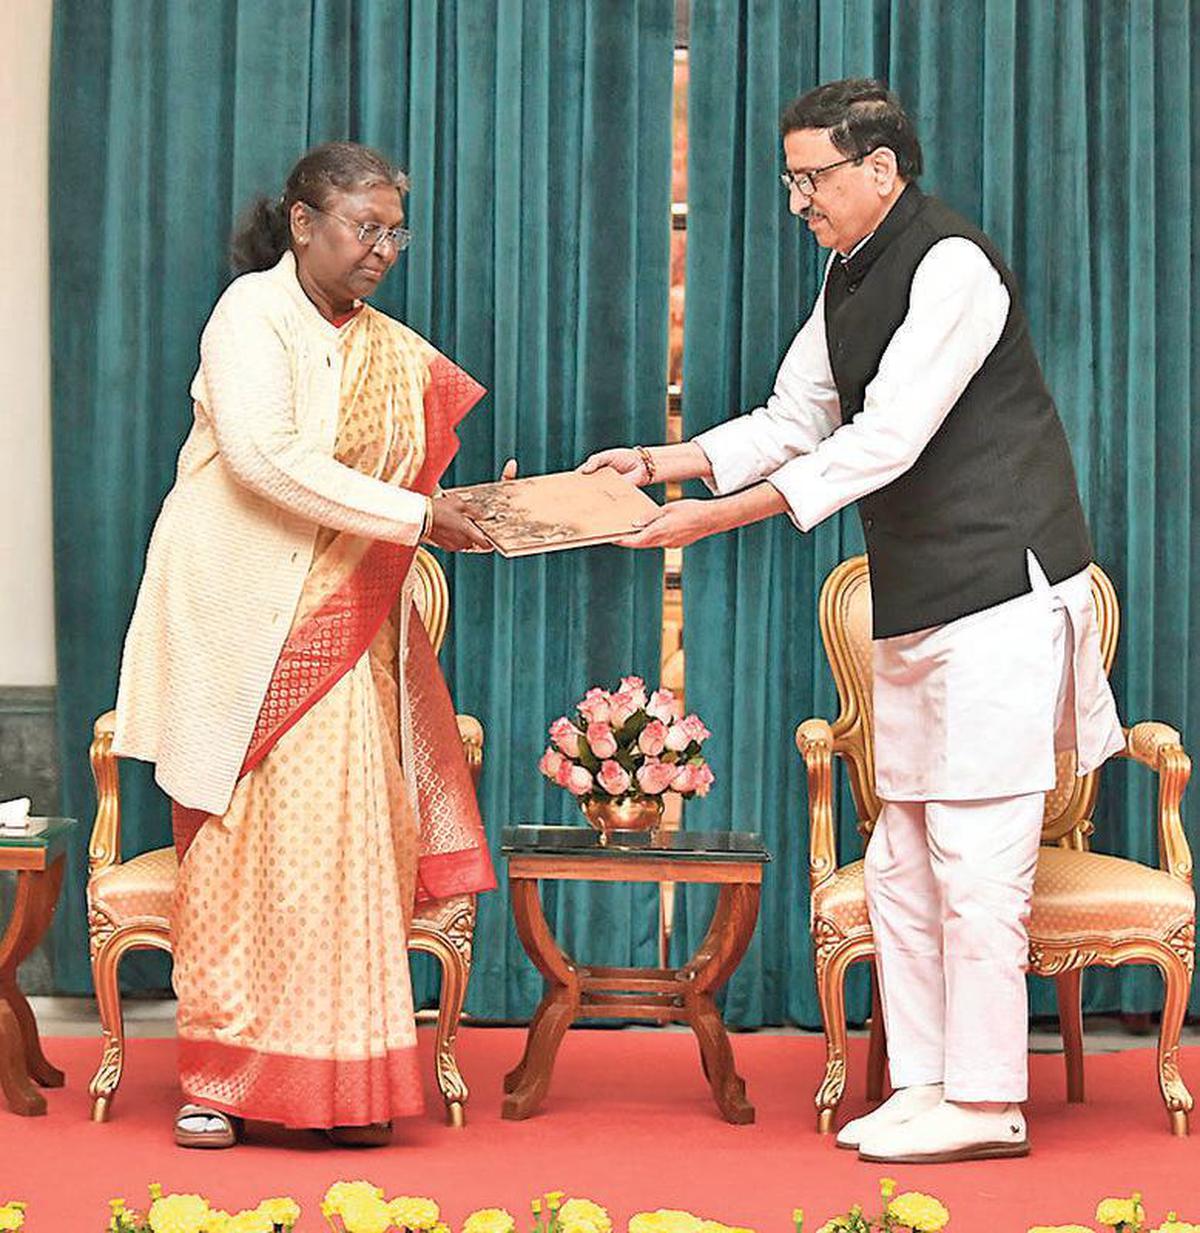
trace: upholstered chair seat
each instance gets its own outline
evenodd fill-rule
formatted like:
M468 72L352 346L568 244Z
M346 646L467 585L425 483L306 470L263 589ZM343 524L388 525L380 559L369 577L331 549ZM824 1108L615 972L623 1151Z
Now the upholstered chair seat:
M96 721L90 756L97 789L98 806L89 848L89 876L87 891L92 968L104 1043L103 1057L90 1085L93 1121L106 1121L123 1072L125 1041L118 972L121 959L129 950L151 948L170 952L172 907L178 870L175 847L160 848L121 860L121 816L117 760L111 750L115 712L108 711ZM409 937L409 950L429 952L441 963L442 975L435 1048L436 1077L451 1125L463 1125L468 1090L457 1065L455 1043L471 966L477 898L471 893L418 904ZM440 647L448 622L449 600L445 578L435 559L422 548L412 564L417 586L413 597L436 652ZM477 784L481 767L484 733L478 719L459 714L458 727L467 761Z
M89 901L92 912L113 921L149 928L169 929L172 905L178 868L174 847L156 849L98 871L89 884Z
M1179 809L1192 766L1177 732L1163 723L1148 721L1128 727L1122 756L1154 771L1158 781L1157 810L1145 823L1158 837L1159 868L1089 851L1099 772L1077 777L1073 752L1057 755L1057 786L1047 794L1029 930L1030 970L1056 980L1069 1101L1083 1100L1081 973L1087 965L1153 964L1163 976L1165 993L1158 1045L1159 1086L1173 1132L1186 1135L1193 1099L1180 1074L1178 1045L1195 963L1195 897L1192 884L1192 860ZM844 978L851 963L874 960L873 939L866 906L862 859L839 864L834 813L833 758L843 759L856 811L858 832L868 843L881 806L874 784L870 583L866 557L843 561L827 578L820 597L821 632L842 707L836 721L813 717L799 725L795 740L806 765L809 793L811 927L816 980L826 1036L826 1069L816 1095L819 1130L829 1132L845 1089L847 1064ZM1091 567L1104 671L1110 671L1117 645L1119 614L1114 589L1101 569ZM886 1053L876 986L867 1072L868 1097L880 1097Z
M1195 918L1195 892L1189 884L1165 872L1118 857L1045 846L1039 856L1029 932L1032 946L1040 942L1087 944L1088 939L1101 935L1107 940L1154 937L1168 943L1185 931Z

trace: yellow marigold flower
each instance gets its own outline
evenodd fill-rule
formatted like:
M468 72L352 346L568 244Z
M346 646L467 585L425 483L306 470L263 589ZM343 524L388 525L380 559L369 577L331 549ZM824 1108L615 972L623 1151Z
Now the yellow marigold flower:
M162 1197L163 1192L161 1183L156 1182L152 1182L148 1184L148 1193L152 1201L156 1200Z
M531 1200L531 1209L534 1216L539 1216L542 1209L542 1200L539 1198L535 1198Z
M225 1227L225 1233L274 1233L274 1223L269 1215L258 1209L242 1210L230 1218Z
M945 1206L934 1197L918 1192L907 1192L892 1199L888 1204L887 1210L890 1216L901 1225L912 1230L916 1233L937 1233L949 1222L949 1213Z
M880 1186L881 1196L886 1200L891 1199L897 1188L897 1182L892 1178L888 1177L880 1178Z
M24 1224L24 1214L23 1205L11 1202L0 1207L0 1230L9 1231L16 1231L22 1229Z
M342 1199L340 1206L340 1217L347 1233L385 1233L394 1226L388 1205L379 1195L360 1193L352 1194Z
M266 1199L259 1203L257 1210L267 1216L275 1224L290 1230L299 1221L301 1214L301 1208L293 1198L285 1196Z
M154 1199L148 1213L148 1222L153 1233L203 1233L205 1221L209 1211L208 1202L199 1194L172 1194Z
M559 1213L559 1220L564 1225L578 1221L585 1221L593 1225L598 1233L611 1233L612 1223L608 1212L604 1207L586 1198L572 1198L563 1203Z
M816 1233L840 1233L846 1227L842 1222L842 1218L833 1218L820 1227Z
M1107 1198L1101 1201L1097 1208L1095 1218L1100 1223L1114 1228L1122 1224L1136 1225L1140 1218L1140 1196L1136 1194L1128 1199Z
M399 1228L409 1230L414 1233L434 1230L440 1221L440 1210L437 1203L427 1197L399 1196L392 1199L388 1205L393 1223Z
M793 1223L798 1227L803 1225L804 1216L803 1209L799 1208L795 1208L793 1211L792 1216Z
M738 1226L729 1226L720 1222L705 1220L701 1226L701 1233L754 1233L754 1231Z
M1060 1226L1033 1226L1026 1233L1095 1233L1090 1227L1075 1225L1062 1225Z
M339 1214L342 1205L346 1199L358 1196L383 1199L383 1191L364 1179L356 1181L337 1181L327 1189L321 1209L325 1215Z
M1169 1212L1164 1222L1150 1233L1200 1233L1200 1224L1191 1223L1186 1221L1179 1221L1176 1212Z
M557 1228L559 1233L601 1233L600 1229L594 1222L582 1217L575 1217L569 1220L558 1220Z
M515 1226L514 1217L504 1208L484 1208L472 1212L463 1223L462 1233L513 1233Z
M658 1209L652 1212L637 1213L629 1220L628 1233L699 1233L704 1222L698 1217L688 1212L676 1209Z
M204 1233L228 1233L233 1216L228 1212L222 1209L212 1209L206 1218L204 1226Z

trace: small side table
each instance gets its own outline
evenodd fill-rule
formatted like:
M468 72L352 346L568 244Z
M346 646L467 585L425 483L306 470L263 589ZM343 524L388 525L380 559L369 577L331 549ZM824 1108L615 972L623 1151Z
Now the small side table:
M15 902L8 926L0 940L0 1086L10 1110L25 1117L45 1114L46 1100L32 1083L46 1087L62 1087L65 1074L49 1063L43 1053L33 1012L17 984L17 969L41 941L53 917L63 877L67 839L76 823L74 819L49 819L45 830L29 836L0 835L0 870L18 870Z
M547 990L532 1019L523 1058L506 1077L502 1117L521 1120L535 1112L548 1090L557 1051L567 1028L578 1018L616 1018L688 1023L698 1039L704 1070L720 1112L729 1123L753 1123L756 1112L745 1096L745 1084L736 1071L728 1035L713 998L737 968L756 928L763 866L771 859L757 835L742 832L708 833L682 831L624 834L622 844L600 847L597 833L579 826L516 826L504 828L501 851L506 857L516 928L526 952L547 981ZM719 897L709 929L694 956L680 969L592 967L580 965L559 947L543 912L538 884L540 880L719 883Z

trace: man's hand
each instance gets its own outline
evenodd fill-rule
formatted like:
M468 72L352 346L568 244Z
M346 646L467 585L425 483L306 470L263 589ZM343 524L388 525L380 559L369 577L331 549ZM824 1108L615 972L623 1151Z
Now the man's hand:
M592 454L579 466L578 471L584 474L589 474L606 467L613 469L626 480L638 487L644 486L650 481L644 461L638 451L628 447L622 447L605 450Z
M492 551L492 544L468 516L469 506L461 498L447 493L433 497L433 523L427 538L436 546L449 551Z
M724 517L723 502L716 500L682 499L666 505L657 516L647 523L635 534L618 541L621 546L632 548L677 548L689 545L711 534L729 529L728 519Z

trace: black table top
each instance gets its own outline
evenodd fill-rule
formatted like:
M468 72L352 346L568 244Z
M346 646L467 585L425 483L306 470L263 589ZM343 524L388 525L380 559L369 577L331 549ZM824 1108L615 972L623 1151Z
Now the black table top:
M724 861L732 863L767 863L772 859L757 832L710 832L681 830L637 831L615 831L607 846L601 846L599 833L588 826L519 824L505 827L502 832L501 853L506 856L602 858L635 861L650 856L658 860L683 861Z

